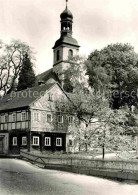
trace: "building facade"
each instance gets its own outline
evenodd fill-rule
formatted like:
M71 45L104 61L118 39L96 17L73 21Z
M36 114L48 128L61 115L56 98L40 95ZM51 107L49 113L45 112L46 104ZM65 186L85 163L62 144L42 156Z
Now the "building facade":
M59 99L64 98L68 98L58 83L54 84L46 84L36 87L25 90L7 95L0 101L0 153L6 153L4 154L11 153L19 153L21 149L25 149L28 151L32 151L36 150L43 151L64 151L69 152L72 148L72 138L69 132L73 122L74 116L69 115L58 110L57 109L57 104Z

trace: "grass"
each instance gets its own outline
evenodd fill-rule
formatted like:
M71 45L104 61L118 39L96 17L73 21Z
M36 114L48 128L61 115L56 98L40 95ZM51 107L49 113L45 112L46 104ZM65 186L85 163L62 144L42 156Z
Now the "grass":
M88 152L82 151L83 152L70 153L66 153L62 151L63 152L53 152L53 153L45 151L46 152L35 151L30 152L35 155L47 157L62 158L72 158L89 159L102 159L102 154L101 152L97 153L93 153L92 151ZM124 152L114 151L116 152L109 152L109 151L105 153L105 159L112 160L136 160L138 157L138 153L137 155L136 151Z

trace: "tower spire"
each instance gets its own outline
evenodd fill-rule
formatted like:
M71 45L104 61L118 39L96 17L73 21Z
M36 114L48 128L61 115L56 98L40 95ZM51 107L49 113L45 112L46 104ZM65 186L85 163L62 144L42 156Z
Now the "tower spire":
M66 0L66 9L67 7L68 0Z

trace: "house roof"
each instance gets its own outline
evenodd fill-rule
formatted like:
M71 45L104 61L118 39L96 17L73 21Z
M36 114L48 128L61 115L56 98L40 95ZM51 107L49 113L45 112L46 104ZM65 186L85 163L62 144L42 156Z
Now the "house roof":
M8 110L10 110L14 109L27 107L36 100L44 95L45 92L49 90L49 89L55 85L55 83L48 83L50 84L46 84L31 88L28 88L28 89L16 92L12 92L11 94L5 95L2 99L1 97L0 104L0 112Z

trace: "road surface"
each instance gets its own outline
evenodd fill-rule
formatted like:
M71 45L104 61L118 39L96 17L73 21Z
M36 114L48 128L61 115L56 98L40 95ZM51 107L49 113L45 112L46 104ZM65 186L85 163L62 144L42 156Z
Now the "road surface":
M112 181L95 177L82 175L60 171L42 169L34 166L27 162L21 160L15 159L0 159L0 195L123 195L121 194L130 195L138 195L138 184L129 184Z

